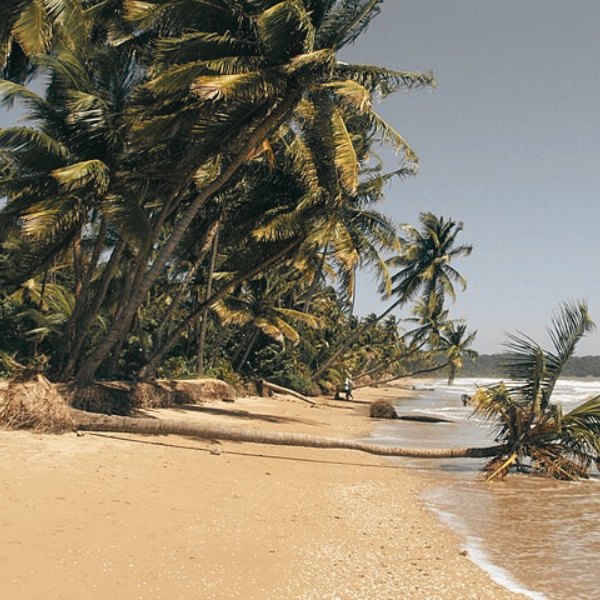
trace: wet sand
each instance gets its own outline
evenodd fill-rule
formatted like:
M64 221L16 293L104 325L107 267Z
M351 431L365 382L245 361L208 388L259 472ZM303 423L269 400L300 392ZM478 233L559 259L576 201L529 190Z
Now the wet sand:
M0 430L0 599L63 599L67 598L170 599L342 600L361 599L502 599L524 598L497 585L462 553L461 541L422 506L419 496L425 481L382 459L352 451L294 448L205 441L173 436L166 437L98 434L51 436ZM366 434L373 425L367 417L368 400L403 393L398 390L359 389L355 394L356 403L333 402L315 407L284 397L239 399L233 404L216 401L188 409L150 411L153 416L205 420L271 430L354 437Z

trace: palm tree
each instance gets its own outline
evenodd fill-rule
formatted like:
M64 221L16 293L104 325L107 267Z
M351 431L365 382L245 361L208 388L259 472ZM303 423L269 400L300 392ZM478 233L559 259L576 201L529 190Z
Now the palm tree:
M428 312L433 314L440 306L446 296L455 297L454 281L466 287L465 279L449 264L457 258L469 255L473 249L471 245L455 245L457 236L462 229L462 224L428 213L421 213L420 217L422 232L411 226L403 226L407 236L401 244L403 252L388 261L390 267L403 267L400 271L391 277L392 287L390 294L396 297L395 301L375 319L366 323L345 339L334 352L313 375L313 380L317 380L334 362L340 358L346 349L371 327L386 317L396 308L405 304L416 297L418 293L422 294L422 302Z
M207 439L221 439L270 444L328 448L353 449L381 455L425 458L492 457L485 468L490 473L489 480L505 474L514 464L532 473L569 480L585 477L592 461L600 459L600 396L596 396L564 415L560 407L551 403L551 395L564 365L573 353L579 340L594 327L584 303L563 305L553 320L553 328L549 331L554 347L554 352L545 352L531 338L511 336L509 347L513 352L510 363L511 376L516 382L478 389L472 400L475 413L484 415L497 429L497 445L484 448L460 448L437 450L388 447L355 441L300 434L278 433L183 422L101 416L78 412L74 413L75 427L84 430L109 431L156 434L175 434L196 436Z
M490 462L487 469L491 471L490 478L505 474L513 466L555 478L572 480L585 476L592 461L600 456L600 396L596 396L564 415L561 406L551 402L552 393L565 364L573 354L580 339L594 327L585 303L563 305L553 319L553 328L549 330L554 351L544 351L536 342L525 336L511 336L508 346L512 353L508 365L512 381L478 389L471 401L475 413L482 415L496 428L498 440L504 448Z
M225 299L219 310L220 316L229 323L236 322L244 325L245 333L232 357L231 361L236 371L240 371L247 359L260 333L282 344L286 339L295 345L299 342L300 336L296 328L298 322L315 329L319 323L314 316L289 308L277 305L281 294L285 293L285 281L275 273L267 272L261 277L248 282L242 286L238 292Z
M253 443L320 448L357 450L377 455L435 459L444 458L479 458L493 456L502 448L496 446L485 448L462 448L440 449L408 448L385 446L354 440L285 432L273 432L248 428L239 428L208 423L195 423L187 421L111 416L101 415L72 410L71 415L76 429L83 431L99 431L144 434L151 435L181 435L214 440L226 440Z
M468 333L466 324L462 323L450 322L445 328L440 342L440 347L446 359L444 368L448 368L448 385L453 383L457 373L462 367L464 358L472 360L477 359L478 353L470 347L476 338L477 331Z
M456 294L454 284L458 283L465 289L466 281L450 264L454 259L464 256L469 256L472 251L472 246L467 244L456 245L457 236L463 228L463 224L429 213L420 213L421 231L409 224L403 227L407 237L403 240L404 251L389 261L389 267L401 267L400 271L392 276L392 286L391 294L397 298L396 303L403 304L421 293L425 304L432 313L436 308L440 298L449 297L455 299Z
M158 29L163 37L158 41L158 55L153 68L153 76L140 95L140 110L131 114L137 124L133 142L144 146L149 154L160 157L161 168L174 159L171 170L182 175L157 219L161 224L168 215L176 215L169 235L157 250L151 263L143 256L137 261L133 287L107 334L79 368L77 380L90 381L99 366L129 326L138 308L170 259L191 223L210 197L221 191L290 116L300 102L310 102L308 95L321 92L355 99L361 91L363 108L373 126L398 145L412 158L412 153L402 138L368 108L370 91L384 95L400 86L417 87L433 83L431 76L345 65L335 61L335 51L365 28L377 10L378 2L300 0L281 2L266 8L263 2L248 2L241 5L225 2L197 3L195 12L184 0L166 3L128 2L129 15L141 29ZM341 169L345 156L352 162L353 149L340 112L332 109L331 116L341 152L329 158ZM206 185L192 186L198 169L218 156L220 160L219 173ZM345 169L346 186L353 186L352 169Z

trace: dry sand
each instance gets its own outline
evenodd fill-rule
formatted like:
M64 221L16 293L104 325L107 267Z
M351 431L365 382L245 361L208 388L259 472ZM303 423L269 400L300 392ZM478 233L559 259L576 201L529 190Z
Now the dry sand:
M34 599L230 599L263 600L498 599L523 598L495 584L461 552L460 540L423 507L418 495L424 484L417 476L379 458L350 451L294 448L202 441L184 438L97 434L52 436L0 430L0 596L1 600ZM355 437L370 431L367 401L399 390L357 390L356 403L334 402L317 408L284 397L239 399L233 404L216 401L188 410L150 411L171 418L203 419L267 429Z

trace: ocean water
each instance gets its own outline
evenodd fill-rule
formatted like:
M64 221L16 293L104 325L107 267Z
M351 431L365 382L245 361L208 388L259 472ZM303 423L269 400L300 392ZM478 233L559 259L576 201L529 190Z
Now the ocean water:
M417 470L435 483L426 492L425 500L429 508L460 534L472 559L486 569L495 581L537 600L595 600L600 597L600 479L595 475L588 480L579 482L556 482L542 478L512 474L505 481L488 483L482 480L480 470L486 459L409 460L400 458L402 466ZM448 419L451 423L425 423L406 421L389 421L378 426L372 436L373 441L383 444L439 448L488 445L494 444L494 436L485 422L472 417L471 408L462 406L461 394L473 394L476 385L487 385L497 380L458 379L453 386L447 386L444 381L424 381L416 385L417 394L412 398L399 400L396 407L399 414L439 416ZM565 412L592 396L600 393L600 380L565 380L558 382L552 400L563 405Z

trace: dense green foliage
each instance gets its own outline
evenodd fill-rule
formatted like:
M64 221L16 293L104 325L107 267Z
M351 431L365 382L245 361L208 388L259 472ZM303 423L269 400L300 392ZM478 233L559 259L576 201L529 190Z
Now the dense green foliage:
M374 111L373 102L401 89L416 89L435 84L430 75L339 62L335 54L346 44L353 43L380 12L381 0L210 0L108 0L11 0L0 8L0 95L6 105L17 104L26 114L25 125L0 129L0 194L6 201L0 213L0 348L7 370L36 364L52 378L87 383L93 378L184 377L214 373L227 379L265 377L303 391L335 386L346 372L378 378L440 368L434 357L441 354L452 377L472 341L464 326L450 321L443 303L463 281L450 262L471 252L471 247L454 243L463 225L423 212L420 224L400 229L376 208L390 178L415 175L418 159L403 137ZM359 320L351 314L358 268L371 268L393 305L380 316ZM381 145L398 151L398 163L387 173L376 154ZM388 316L395 307L415 316L416 324Z

